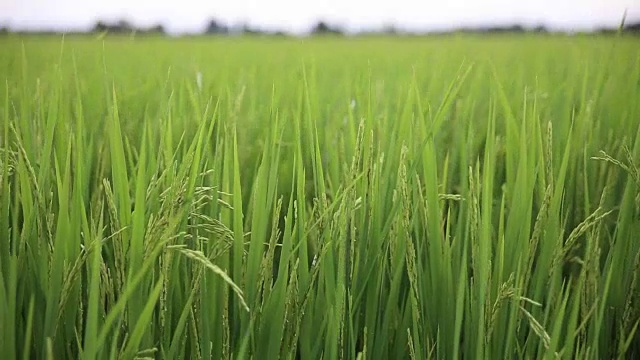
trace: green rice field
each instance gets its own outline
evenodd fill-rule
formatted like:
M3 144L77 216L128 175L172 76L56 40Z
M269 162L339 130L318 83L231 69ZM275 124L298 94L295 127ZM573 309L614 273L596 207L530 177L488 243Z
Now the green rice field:
M3 359L635 359L640 357L640 48L637 36L510 35L383 38L289 38L255 37L172 38L121 36L49 37L7 35L0 37L0 354Z

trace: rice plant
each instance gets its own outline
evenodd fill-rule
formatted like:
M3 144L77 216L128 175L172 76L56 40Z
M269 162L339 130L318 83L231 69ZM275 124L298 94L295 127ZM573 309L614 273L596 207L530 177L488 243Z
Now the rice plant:
M585 359L636 358L640 356L640 180L640 57L636 38L579 36L453 36L428 38L208 39L17 37L0 37L0 230L0 351L7 359L465 359L540 358Z

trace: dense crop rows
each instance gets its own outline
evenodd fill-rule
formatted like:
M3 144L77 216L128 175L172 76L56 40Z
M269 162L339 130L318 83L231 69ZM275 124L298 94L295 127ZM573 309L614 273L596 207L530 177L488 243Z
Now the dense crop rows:
M383 39L272 39L38 38L0 37L0 352L3 358L100 359L164 358L261 359L373 359L632 358L640 356L640 107L640 52L635 38L504 36Z

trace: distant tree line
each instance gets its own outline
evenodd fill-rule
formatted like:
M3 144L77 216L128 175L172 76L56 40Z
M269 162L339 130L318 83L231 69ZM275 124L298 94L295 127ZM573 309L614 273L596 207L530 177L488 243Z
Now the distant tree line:
M622 29L616 28L602 28L596 29L595 33L606 34L612 34L616 33L620 30L622 30L622 32L629 33L640 34L640 22L636 22L634 23L626 24Z
M204 33L210 35L221 35L238 34L284 36L286 32L280 31L273 31L262 29L245 24L233 27L222 23L215 19L211 19L205 29ZM342 35L343 32L340 28L332 26L323 21L318 21L311 29L310 34L323 35L329 34L338 35Z
M441 31L418 31L410 32L400 30L393 25L387 25L377 29L364 29L352 35L367 36L384 35L388 36L409 35L423 35L427 34L442 35L457 33L484 34L542 33L548 33L553 32L544 26L527 27L517 24L509 25L494 25L470 27L464 27ZM269 30L245 24L230 26L214 18L209 21L200 34L205 35L240 35L285 36L286 32ZM133 34L146 34L163 35L167 33L163 25L159 24L147 27L139 27L125 20L113 22L98 21L88 32L92 33ZM322 36L326 35L335 36L346 35L346 31L340 27L329 23L323 20L319 20L309 30L309 34L313 36ZM612 34L621 30L626 33L640 34L640 22L634 22L625 25L622 29L614 28L600 28L593 32L602 34ZM21 31L17 33L36 33L40 34L55 33L60 33L60 31L40 31ZM0 26L0 35L12 33L11 28ZM86 33L86 31L75 31L71 33Z
M203 33L206 35L234 35L238 34L253 35L275 35L282 36L286 34L281 31L270 31L256 27L250 25L246 23L234 26L230 26L223 23L215 19L210 20Z
M152 26L144 28L137 27L125 20L121 20L114 23L107 23L102 21L98 21L93 27L91 32L98 33L108 32L111 33L133 33L131 32L139 33L164 34L166 33L163 25L159 24Z

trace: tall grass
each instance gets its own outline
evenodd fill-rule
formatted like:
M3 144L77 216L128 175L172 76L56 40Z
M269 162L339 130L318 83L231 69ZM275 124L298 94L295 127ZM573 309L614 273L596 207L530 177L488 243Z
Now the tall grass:
M635 39L580 37L452 37L425 39L205 40L163 40L151 38L61 39L8 36L0 39L0 96L0 351L5 358L328 359L634 358L640 356L640 241L640 56Z

